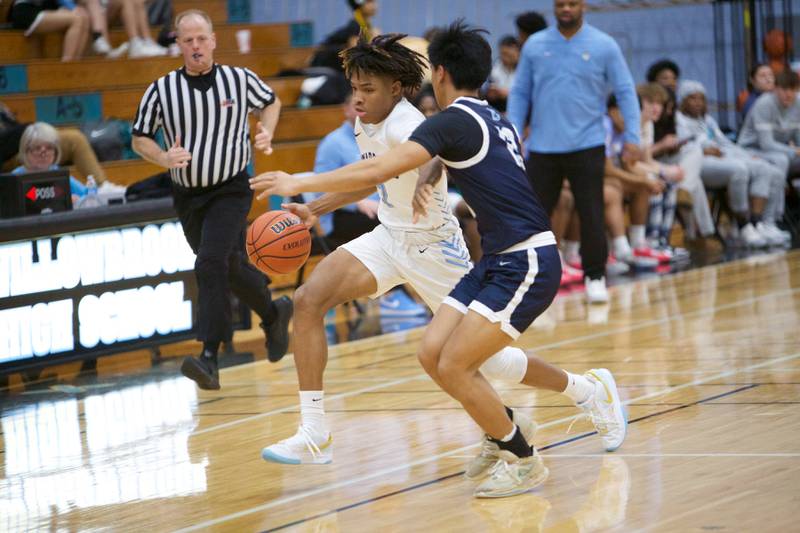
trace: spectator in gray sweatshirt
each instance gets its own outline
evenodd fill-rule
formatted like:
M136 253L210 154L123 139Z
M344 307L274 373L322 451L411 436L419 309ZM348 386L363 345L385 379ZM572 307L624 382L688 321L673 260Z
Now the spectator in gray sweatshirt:
M736 145L723 134L714 118L708 114L705 87L699 82L691 80L682 80L678 92L680 110L676 116L676 130L679 138L693 138L700 146L704 153L701 170L701 177L706 187L717 188L727 187L729 202L739 228L739 237L742 244L752 247L784 244L789 236L784 234L773 223L782 217L785 183L784 171L751 151Z
M800 180L800 100L798 100L798 91L800 87L800 78L797 73L788 69L776 76L775 88L773 92L763 94L755 103L746 118L739 137L738 144L743 147L756 150L761 155L783 169L790 180Z

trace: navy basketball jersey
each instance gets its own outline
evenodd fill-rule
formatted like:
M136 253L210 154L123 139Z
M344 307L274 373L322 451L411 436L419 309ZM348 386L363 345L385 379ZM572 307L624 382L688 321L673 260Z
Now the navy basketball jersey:
M485 102L474 98L460 97L439 114L428 119L416 129L409 139L423 146L432 156L439 156L458 186L464 198L475 213L482 240L481 246L485 254L498 253L537 234L550 230L549 218L532 189L526 173L524 160L519 151L519 140L512 126L500 113Z

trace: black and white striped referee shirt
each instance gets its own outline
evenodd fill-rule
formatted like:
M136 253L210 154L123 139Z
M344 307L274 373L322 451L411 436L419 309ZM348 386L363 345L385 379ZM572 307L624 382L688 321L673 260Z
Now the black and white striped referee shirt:
M152 83L146 91L138 108L132 131L134 135L154 138L159 127L163 127L167 148L173 145L178 135L182 146L191 153L192 159L186 168L169 170L173 183L186 188L209 187L230 179L245 169L251 157L249 134L248 114L255 109L262 109L276 100L273 91L249 69L215 64L209 73L198 76L187 75L184 68L173 71Z

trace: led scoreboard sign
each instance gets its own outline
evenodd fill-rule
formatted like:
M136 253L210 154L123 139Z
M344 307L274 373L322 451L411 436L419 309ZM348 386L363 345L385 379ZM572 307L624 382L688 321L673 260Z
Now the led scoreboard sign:
M85 358L193 338L196 312L197 290L193 268L195 257L184 237L180 224L175 219L140 223L121 227L69 233L0 244L0 374L29 367ZM249 327L249 311L240 304L233 310L235 327Z

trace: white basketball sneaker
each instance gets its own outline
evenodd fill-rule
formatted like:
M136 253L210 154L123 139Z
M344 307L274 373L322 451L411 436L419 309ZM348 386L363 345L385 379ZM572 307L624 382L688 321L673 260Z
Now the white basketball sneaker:
M472 459L465 469L464 478L471 480L477 480L483 478L489 471L491 467L498 462L500 449L499 446L485 435L481 444L481 449L478 455ZM530 444L534 437L537 430L537 424L531 419L512 409L513 413L513 422L518 425L526 441Z
M613 376L609 370L602 369L592 369L585 373L584 377L595 383L595 393L583 403L578 405L590 418L595 428L602 438L606 451L613 452L621 446L626 436L627 426L627 420Z
M474 496L478 498L497 498L511 496L526 492L540 485L547 479L549 472L540 455L534 448L532 457L519 458L509 451L503 450L499 451L499 460L491 470L491 475L475 489Z
M333 449L332 436L329 432L326 441L320 444L306 427L300 425L296 434L275 444L263 448L261 454L262 458L267 461L284 464L328 464L332 462Z
M585 281L587 303L592 304L601 304L609 302L609 297L606 285L605 276L598 279L591 279L586 276Z

